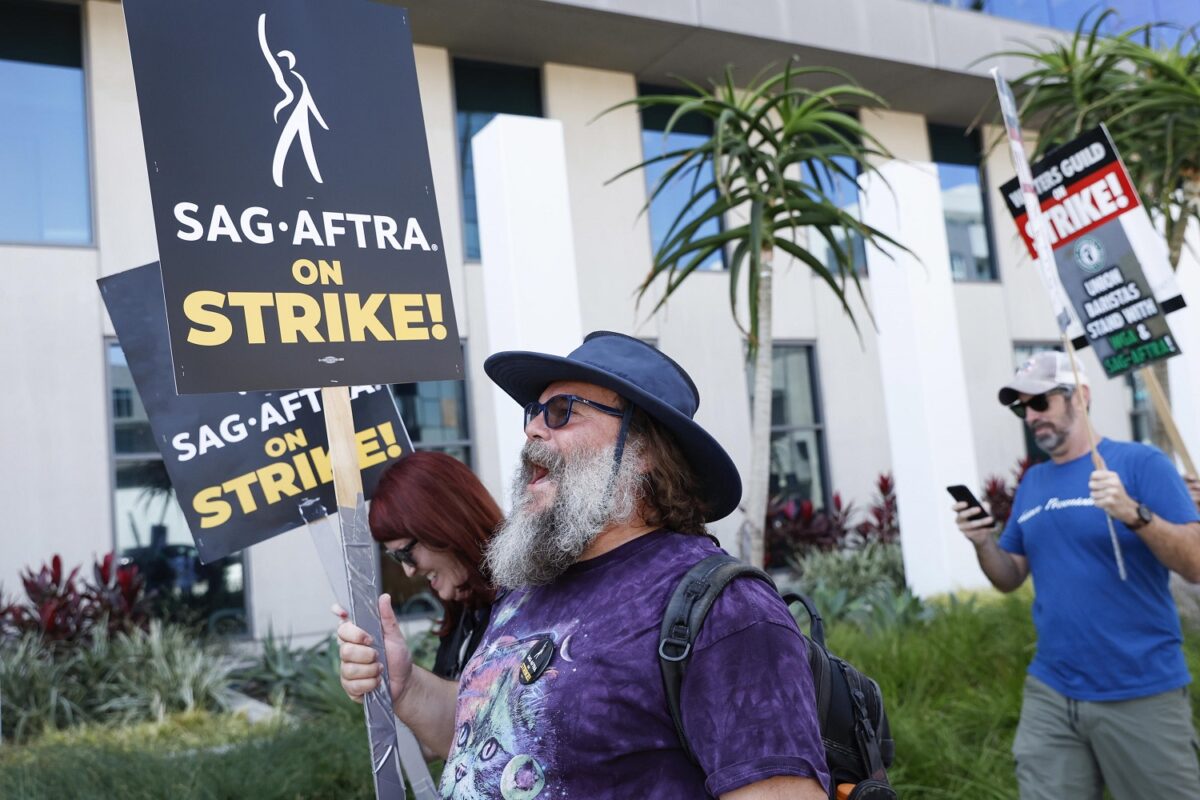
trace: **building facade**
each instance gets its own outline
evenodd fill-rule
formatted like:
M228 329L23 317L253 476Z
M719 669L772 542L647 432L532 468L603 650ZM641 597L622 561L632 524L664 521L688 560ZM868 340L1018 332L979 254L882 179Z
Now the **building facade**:
M651 340L692 372L703 398L698 417L745 469L749 458L750 402L742 345L729 309L727 272L716 257L657 315L633 299L679 197L669 192L643 215L650 174L611 179L646 156L704 133L684 126L665 139L661 120L628 107L597 117L605 110L682 77L703 82L733 63L743 78L790 58L845 69L888 101L888 109L863 113L862 122L896 157L884 167L894 189L843 187L870 223L893 230L921 259L893 261L862 251L866 303L854 299L860 330L801 264L779 270L775 288L772 494L827 505L835 492L865 504L881 471L897 474L910 579L921 594L979 583L970 552L954 536L943 486L1007 474L1029 450L1020 423L997 406L995 392L1030 349L1057 343L1050 306L995 189L1013 175L1005 148L988 149L995 128L967 129L994 94L983 55L1060 33L1020 20L922 0L655 0L411 0L410 8L424 115L458 323L468 363L466 381L393 387L416 446L443 449L470 463L498 499L504 497L520 419L483 376L482 362L505 337L496 275L520 279L520 266L496 251L496 203L514 191L490 166L508 161L561 187L571 278L553 299L569 309L567 331L616 330ZM121 5L113 0L23 0L0 5L0 350L10 381L0 397L0 483L11 502L0 532L0 586L15 592L20 569L59 554L72 565L113 549L165 554L175 591L215 624L309 635L332 627L323 575L304 531L293 531L218 565L199 566L94 280L158 259L137 105ZM1128 381L1106 381L1090 352L1082 357L1095 382L1093 420L1105 434L1129 439L1145 411L1143 393ZM529 135L546 136L561 158L521 155L503 138L520 132L511 117L551 120ZM522 285L523 303L551 298L533 281ZM1179 270L1186 295L1195 279L1194 256ZM1189 410L1179 421L1192 441L1200 427ZM487 148L470 143L501 115ZM729 544L738 520L715 526Z

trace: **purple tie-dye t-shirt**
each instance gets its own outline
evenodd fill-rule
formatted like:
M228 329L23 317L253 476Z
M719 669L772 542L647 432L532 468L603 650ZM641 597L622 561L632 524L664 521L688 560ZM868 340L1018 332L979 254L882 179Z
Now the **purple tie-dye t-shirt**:
M719 550L705 537L659 531L639 538L597 558L575 564L550 586L509 593L496 602L487 634L460 679L454 741L441 778L441 793L445 798L527 800L538 798L699 798L718 795L773 776L808 776L829 784L816 720L813 682L800 635L783 602L760 581L743 579L732 582L713 605L694 650L682 688L683 723L702 767L695 766L682 751L669 713L657 656L660 625L670 593L691 565ZM545 671L528 685L521 682L521 659L548 636L555 646Z

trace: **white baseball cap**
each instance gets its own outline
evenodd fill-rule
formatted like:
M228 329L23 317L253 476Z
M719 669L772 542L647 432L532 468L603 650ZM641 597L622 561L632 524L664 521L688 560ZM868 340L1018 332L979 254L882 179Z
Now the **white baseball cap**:
M1059 387L1074 388L1078 385L1090 385L1082 366L1077 363L1078 383L1068 355L1058 351L1044 351L1035 354L1018 369L1012 380L999 391L998 398L1001 405L1008 406L1017 401L1020 394L1039 395Z

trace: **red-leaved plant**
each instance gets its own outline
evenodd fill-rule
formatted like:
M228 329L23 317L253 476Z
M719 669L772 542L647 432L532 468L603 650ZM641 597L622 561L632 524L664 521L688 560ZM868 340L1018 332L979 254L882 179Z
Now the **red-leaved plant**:
M91 603L91 613L97 622L104 621L110 633L146 627L149 617L145 587L145 579L134 564L116 565L115 554L110 552L93 565L93 581L86 590Z
M850 519L853 513L853 503L843 503L840 493L834 492L832 499L832 508L828 510L816 510L811 500L778 500L769 505L766 530L765 553L767 567L782 567L787 565L790 559L801 557L812 551L830 551L844 547L851 530Z
M15 606L14 626L19 630L25 631L33 629L40 631L44 639L50 641L69 641L77 639L87 627L88 617L88 600L78 587L77 580L79 566L65 574L60 556L54 555L49 564L43 565L36 573L28 567L20 574L27 598L25 605Z
M897 503L894 480L890 472L884 472L879 475L876 481L876 494L867 510L867 518L857 526L856 531L865 543L874 541L882 543L890 543L898 541L900 534Z
M993 475L986 478L983 488L983 497L991 511L991 515L1001 527L1005 525L1011 513L1016 490L1026 473L1033 463L1029 458L1021 458L1011 472L1014 480L1011 487L1003 476Z
M26 597L24 601L0 602L0 634L9 635L36 632L47 642L71 643L88 637L96 626L102 624L110 631L145 627L149 619L144 580L133 565L116 566L114 556L111 552L93 565L93 582L79 581L80 566L65 572L60 555L56 554L36 571L29 567L22 571L21 578Z

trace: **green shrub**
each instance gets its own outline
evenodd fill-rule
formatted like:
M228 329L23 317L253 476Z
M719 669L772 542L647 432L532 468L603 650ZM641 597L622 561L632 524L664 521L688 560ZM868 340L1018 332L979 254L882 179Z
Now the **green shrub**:
M104 696L97 710L102 717L116 721L162 720L170 712L189 712L197 710L223 710L229 703L229 676L233 665L231 661L198 641L185 629L152 621L147 631L135 630L117 634L110 643L108 660L115 668L98 688Z
M900 591L905 585L901 548L895 543L869 542L860 548L826 552L813 552L795 562L801 588L809 592L824 587L832 589L845 589L852 598L862 597L878 587L886 587L892 592Z
M222 715L189 715L183 727L169 717L164 726L144 725L128 730L92 727L44 738L27 745L0 748L0 797L39 800L68 797L89 798L118 797L122 800L240 798L315 800L327 798L373 798L369 749L361 713L356 721L334 717L319 723L249 725L238 716Z
M227 706L230 662L194 639L186 630L152 621L147 631L136 629L110 637L105 628L97 627L88 641L69 648L46 645L38 634L27 634L11 641L0 653L0 706L4 738L23 740L47 730L58 729L86 722L127 722L163 718L169 713L202 709L218 710Z
M1034 634L1029 614L1029 597L1025 594L983 603L944 602L933 617L919 625L901 625L867 631L853 625L832 626L829 637L830 647L880 683L896 744L896 760L890 774L902 797L941 798L1011 798L1016 796L1010 748L1019 713L1024 672L1034 648Z
M850 621L869 628L886 627L926 619L930 613L906 588L899 544L872 541L859 548L825 552L813 552L794 563L795 573L778 579L782 591L797 591L809 597L826 622ZM802 624L806 622L803 611L799 611L798 617Z
M340 661L336 637L331 636L307 648L292 648L289 639L279 639L270 631L263 641L261 653L253 663L235 671L232 676L236 688L249 695L291 712L309 716L334 714L361 721L362 717L361 706L349 700L341 686L339 676Z
M309 648L293 648L289 638L279 639L270 628L266 637L259 642L261 648L257 657L248 665L237 668L231 675L237 689L250 696L278 707L286 705L303 681L310 668L310 662L319 658L318 650L327 646L329 640L324 640Z
M168 716L164 722L115 727L91 725L45 735L30 744L0 748L0 797L27 800L57 800L64 797L81 798L119 797L123 800L209 800L242 798L304 800L335 798L371 800L375 797L370 769L371 757L360 706L346 701L358 712L356 716L336 715L291 722L250 723L239 715L200 713ZM442 763L430 764L435 783Z
M89 717L85 708L87 700L85 687L73 678L70 661L56 661L44 647L39 634L27 634L8 641L0 651L0 720L3 726L0 732L4 739L20 741L37 735L44 731L78 724Z

